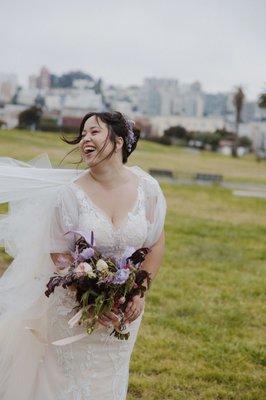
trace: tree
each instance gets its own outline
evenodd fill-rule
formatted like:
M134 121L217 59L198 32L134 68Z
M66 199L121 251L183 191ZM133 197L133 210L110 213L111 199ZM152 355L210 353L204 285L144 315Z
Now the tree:
M238 87L237 87L235 92L233 96L233 102L235 109L235 127L236 139L233 144L232 149L232 155L237 158L237 146L239 129L239 125L241 121L241 115L244 103L245 95L243 90L241 86L240 86Z
M261 110L261 120L264 121L266 120L266 93L262 93L259 97L258 101L258 105Z
M96 94L102 94L103 90L102 89L102 79L100 78L101 79L97 80L94 86L94 90Z
M259 97L259 99L258 104L260 108L266 108L266 93L262 93Z
M76 79L84 79L91 82L95 80L89 75L81 71L72 71L59 76L52 74L51 75L51 87L65 88L69 88L73 87L73 81Z
M39 124L42 113L42 109L37 106L33 106L28 109L25 110L19 114L19 123L18 127L24 129L36 130Z
M184 139L186 138L187 132L185 128L181 126L174 126L176 127L171 127L168 129L164 131L164 135L167 137L173 138Z
M11 104L18 104L18 99L19 93L22 89L22 87L20 86L18 86L15 93L12 98L11 100Z

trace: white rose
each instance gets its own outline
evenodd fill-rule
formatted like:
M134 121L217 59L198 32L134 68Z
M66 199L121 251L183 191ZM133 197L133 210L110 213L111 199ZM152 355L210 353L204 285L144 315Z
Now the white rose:
M93 271L92 267L89 263L85 262L81 262L75 269L75 273L76 272L78 276L81 276L86 274L91 277L95 277L96 276L94 272Z
M97 271L102 272L107 272L109 268L108 269L108 265L103 259L99 259L96 264L96 267Z

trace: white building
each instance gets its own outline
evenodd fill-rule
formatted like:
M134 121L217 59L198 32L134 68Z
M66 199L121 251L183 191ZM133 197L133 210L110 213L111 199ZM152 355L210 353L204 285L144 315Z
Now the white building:
M222 129L225 127L225 123L224 119L219 117L215 118L196 117L174 116L158 116L151 118L152 134L159 137L163 136L165 130L171 127L176 126L180 126L184 127L187 131L206 132L213 132L217 129Z
M141 112L145 115L153 116L160 115L173 115L176 111L176 106L178 106L175 100L178 96L179 90L178 81L175 79L146 78L141 88L139 100L140 104L140 108Z
M14 74L2 74L4 73L0 74L0 101L4 102L5 103L9 103L12 99L12 98L15 94L18 84L17 76Z
M168 79L146 78L140 92L140 109L144 115L155 116L168 116L175 115L191 117L201 117L204 113L204 97L200 83L197 81L190 84L179 84L176 79Z
M243 123L239 124L239 136L246 136L252 141L254 149L262 149L266 150L266 121L250 121L252 122ZM226 129L234 131L234 124L230 124L226 123Z
M97 110L102 109L103 105L102 103L102 99L100 94L95 94L95 92L93 91L77 91L76 93L72 92L71 94L66 95L64 103L64 108L67 109L72 109L93 110Z
M95 86L95 82L94 81L90 81L86 79L74 79L73 82L73 88L81 90L86 90L91 89Z
M15 128L18 124L18 117L21 112L28 108L27 106L23 105L8 104L1 108L0 109L0 119L4 121L6 125L4 128L11 129Z

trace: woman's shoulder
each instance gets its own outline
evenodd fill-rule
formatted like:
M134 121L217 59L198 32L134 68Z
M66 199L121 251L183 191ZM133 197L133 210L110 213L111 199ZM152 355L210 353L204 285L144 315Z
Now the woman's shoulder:
M159 199L159 203L165 207L166 207L166 199L162 189L158 181L150 174L139 166L135 166L131 167L132 171L136 172L138 174L142 177L144 183L142 186L144 190L146 200L148 200L148 205L150 200L151 199L156 199L155 202Z
M61 205L63 203L73 202L76 203L77 201L77 197L76 197L74 185L72 181L70 182L68 182L59 186L57 192L57 197L56 201L57 205Z
M157 188L159 184L158 182L152 175L142 168L139 166L136 165L129 167L130 168L132 172L134 172L142 178L145 182L145 183L153 186L157 186Z

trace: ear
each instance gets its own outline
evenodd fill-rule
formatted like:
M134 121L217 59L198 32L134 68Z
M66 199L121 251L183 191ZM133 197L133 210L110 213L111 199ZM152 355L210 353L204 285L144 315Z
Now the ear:
M124 143L124 139L123 138L119 136L119 137L116 138L116 141L117 149L121 149L120 148L122 149Z

